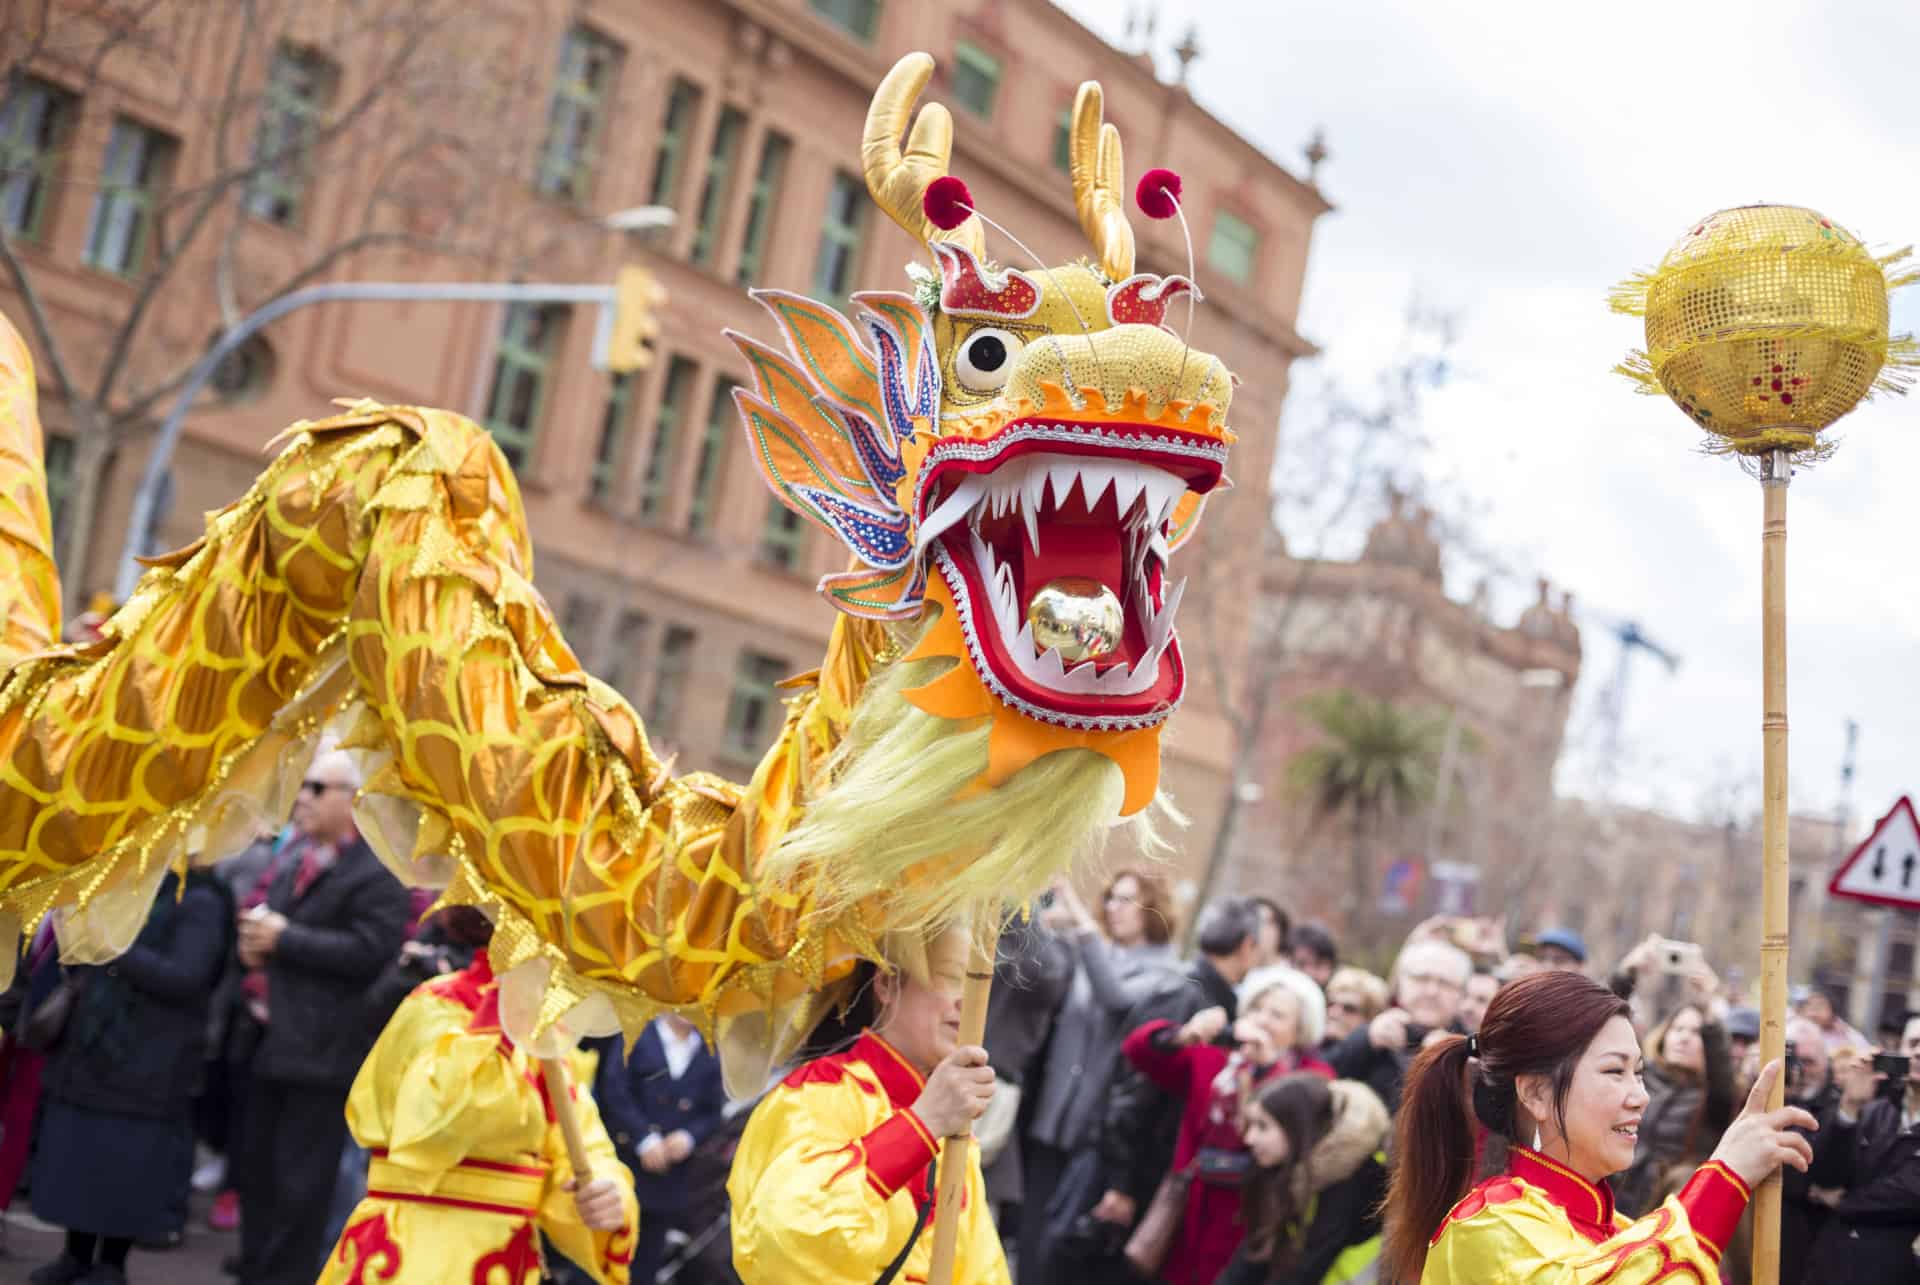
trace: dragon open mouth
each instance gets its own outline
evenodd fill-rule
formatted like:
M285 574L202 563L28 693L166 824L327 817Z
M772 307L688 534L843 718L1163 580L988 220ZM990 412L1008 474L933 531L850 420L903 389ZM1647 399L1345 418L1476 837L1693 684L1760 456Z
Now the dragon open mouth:
M1226 443L1207 435L1139 425L1015 421L989 440L954 440L933 448L919 488L917 545L931 553L955 600L976 666L998 696L1030 715L1070 726L1104 730L1153 725L1173 712L1185 686L1174 625L1184 581L1167 588L1168 532L1174 510L1189 491L1204 493L1219 483ZM1118 634L1087 656L1034 637L1034 601L1044 589L1064 585L1119 606Z

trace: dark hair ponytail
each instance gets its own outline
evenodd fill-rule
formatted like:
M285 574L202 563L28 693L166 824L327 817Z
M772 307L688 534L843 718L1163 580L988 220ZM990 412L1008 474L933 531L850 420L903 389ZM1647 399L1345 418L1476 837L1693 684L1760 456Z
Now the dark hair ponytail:
M1468 1039L1452 1035L1421 1051L1407 1072L1396 1126L1394 1171L1387 1196L1383 1256L1387 1264L1386 1279L1418 1281L1431 1236L1454 1204L1465 1194L1471 1182L1475 1149L1471 1120L1467 1108Z
M1538 1074L1551 1078L1554 1111L1564 1133L1564 1107L1578 1063L1607 1022L1630 1012L1624 1000L1581 974L1556 970L1532 974L1503 987L1490 1003L1477 1038L1477 1061L1468 1058L1468 1039L1452 1036L1422 1051L1408 1071L1396 1126L1395 1169L1385 1206L1384 1256L1389 1280L1418 1281L1429 1245L1450 1210L1470 1189L1476 1148L1472 1124L1475 1117L1490 1131L1514 1140L1517 1133L1517 1077Z

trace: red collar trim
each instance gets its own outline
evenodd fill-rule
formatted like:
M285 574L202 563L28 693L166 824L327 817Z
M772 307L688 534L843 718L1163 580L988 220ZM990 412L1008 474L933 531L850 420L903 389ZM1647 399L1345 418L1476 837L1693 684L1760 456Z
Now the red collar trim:
M483 948L476 952L473 962L466 969L426 982L426 988L441 998L457 1003L474 1015L467 1028L473 1033L492 1033L500 1030L499 1005L499 988L492 972L488 952Z
M870 1029L863 1033L851 1052L853 1056L867 1063L873 1070L895 1109L911 1107L924 1087L924 1077L896 1050L875 1032Z
M1574 1219L1607 1229L1612 1234L1614 1208L1611 1190L1603 1184L1593 1184L1551 1158L1526 1147L1515 1145L1510 1150L1509 1173L1542 1190Z

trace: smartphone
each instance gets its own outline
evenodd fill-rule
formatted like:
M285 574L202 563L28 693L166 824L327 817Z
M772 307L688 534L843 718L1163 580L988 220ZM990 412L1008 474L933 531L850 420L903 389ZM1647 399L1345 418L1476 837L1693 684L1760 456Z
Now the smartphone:
M1904 1097L1912 1060L1907 1056L1883 1053L1876 1053L1873 1058L1873 1069L1875 1073L1886 1077L1878 1086L1878 1095L1885 1100L1897 1102Z

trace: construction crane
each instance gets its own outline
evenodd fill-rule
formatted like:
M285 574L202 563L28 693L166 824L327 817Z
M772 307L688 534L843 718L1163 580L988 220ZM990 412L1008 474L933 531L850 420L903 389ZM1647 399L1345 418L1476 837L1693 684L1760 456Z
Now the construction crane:
M1676 654L1654 642L1637 621L1607 616L1603 613L1586 612L1619 642L1619 652L1612 678L1600 695L1596 710L1602 749L1601 770L1603 782L1610 787L1617 764L1633 657L1636 652L1644 652L1662 664L1670 674L1676 672L1682 662Z

